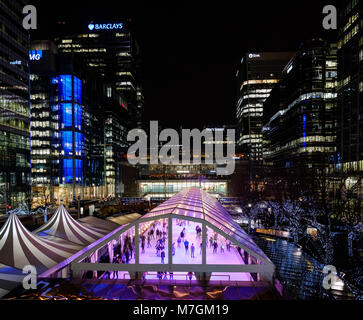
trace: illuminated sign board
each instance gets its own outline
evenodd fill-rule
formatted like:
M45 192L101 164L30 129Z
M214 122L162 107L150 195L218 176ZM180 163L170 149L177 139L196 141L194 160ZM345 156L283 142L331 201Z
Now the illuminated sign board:
M262 56L259 54L251 53L247 56L250 58L259 58Z
M99 24L95 24L91 23L88 25L88 29L91 31L96 30L118 30L123 28L123 23L113 23Z
M35 60L39 60L41 59L43 55L42 54L42 50L30 50L29 53L29 57L31 61Z

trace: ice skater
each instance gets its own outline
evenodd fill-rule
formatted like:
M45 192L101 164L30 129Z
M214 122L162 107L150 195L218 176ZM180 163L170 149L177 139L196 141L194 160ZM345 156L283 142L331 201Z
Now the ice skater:
M192 242L191 249L191 258L195 258L194 254L195 248L193 243Z
M187 239L184 241L185 251L187 254L188 252L189 243Z
M161 255L161 263L164 264L165 255L165 251L164 250L162 251L160 257Z

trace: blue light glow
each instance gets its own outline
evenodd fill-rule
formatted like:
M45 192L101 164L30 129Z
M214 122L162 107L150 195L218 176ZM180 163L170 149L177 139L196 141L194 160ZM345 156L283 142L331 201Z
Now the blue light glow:
M303 118L303 148L306 148L306 116L304 113Z
M59 117L60 115L61 128L72 128L72 104L70 103L61 103L60 106Z
M70 131L61 131L61 145L62 151L63 151L65 156L69 156L72 155L72 132Z
M51 79L53 84L58 84L58 98L59 104L51 106L54 112L58 109L59 122L60 128L59 143L61 150L60 150L63 157L84 157L84 134L78 131L82 131L83 114L83 110L81 105L82 101L82 81L77 77L70 75L60 75ZM83 159L62 159L62 171L61 182L67 184L72 183L74 178L76 183L82 183L83 179ZM73 164L75 164L75 178L73 175Z
M63 183L68 184L73 182L73 159L63 159L62 163L63 165ZM75 159L75 178L77 183L82 183L83 179L83 160L79 159Z
M29 58L31 61L35 60L39 60L43 57L42 52L42 50L29 50Z

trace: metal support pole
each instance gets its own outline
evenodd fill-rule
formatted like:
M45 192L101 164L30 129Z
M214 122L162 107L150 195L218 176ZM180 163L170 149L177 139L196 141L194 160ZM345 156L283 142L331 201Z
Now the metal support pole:
M172 218L170 215L168 218L168 262L170 269L171 267L173 262L172 261L172 240L173 242L172 233Z
M204 222L202 224L202 265L206 265L206 240L207 242L206 226Z
M137 223L135 226L135 265L138 265L139 263L139 229L140 223Z

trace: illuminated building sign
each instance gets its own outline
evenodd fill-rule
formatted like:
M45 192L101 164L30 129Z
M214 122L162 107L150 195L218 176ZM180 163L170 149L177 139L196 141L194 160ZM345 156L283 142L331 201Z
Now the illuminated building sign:
M262 56L259 54L250 53L248 56L250 58L259 58Z
M30 50L29 53L29 57L31 61L36 60L40 60L42 57L42 50Z
M93 30L113 30L118 29L118 30L123 28L123 23L115 23L99 24L95 24L91 23L88 25L88 29L92 31Z

